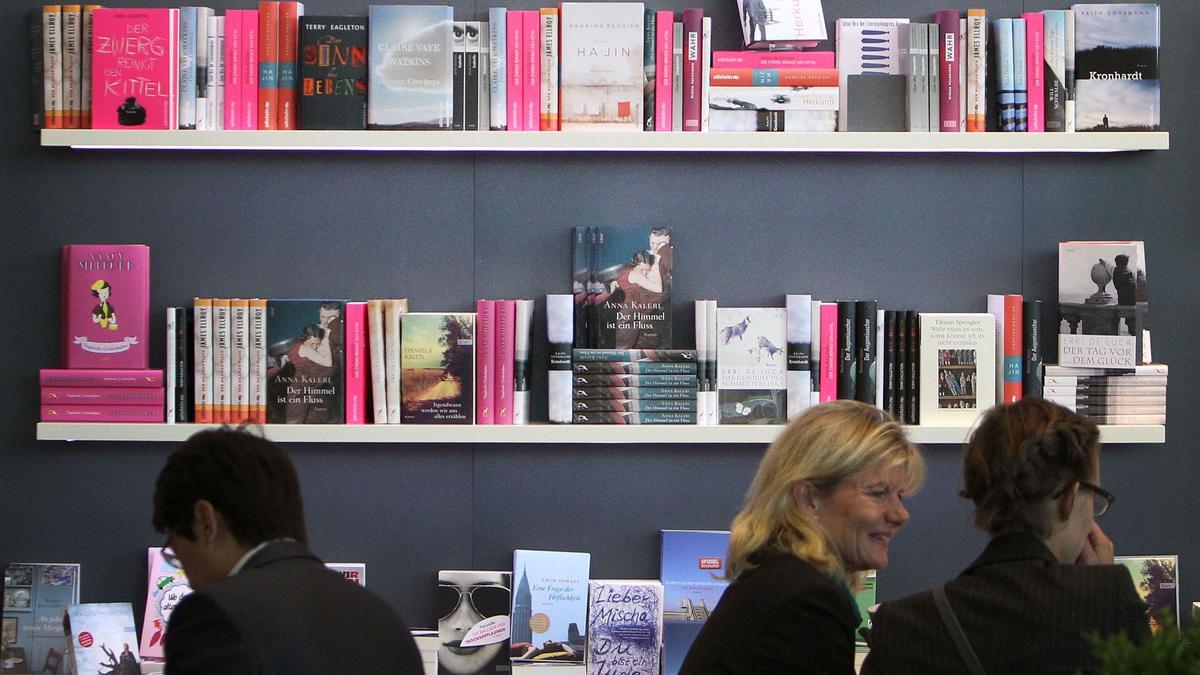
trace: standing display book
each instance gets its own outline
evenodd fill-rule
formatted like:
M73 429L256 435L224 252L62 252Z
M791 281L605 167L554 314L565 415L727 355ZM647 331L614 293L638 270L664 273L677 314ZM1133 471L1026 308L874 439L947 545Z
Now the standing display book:
M301 129L345 129L360 130L366 128L368 61L367 17L351 16L303 16L299 18L300 62L299 124Z
M643 2L562 2L561 7L561 107L561 130L618 131L641 131L644 122L643 115L645 77L643 24L645 12Z
M1147 3L1127 4L1076 4L1072 6L1075 28L1075 127L1077 131L1146 131L1159 129L1161 108L1158 54L1161 42L1159 5Z
M663 584L657 580L591 580L588 587L588 645L586 663L588 675L614 675L642 673L658 673L660 669L663 626Z
M454 11L450 6L370 5L369 10L369 72L367 111L369 128L377 129L451 129L453 118L452 24Z
M919 397L920 423L927 425L968 426L996 403L995 334L995 317L990 314L950 313L920 313Z
M787 374L786 369L786 310L782 308L738 308L718 307L716 316L717 336L717 386L720 424L782 424L786 419Z
M474 313L410 313L401 316L402 333L401 356L401 422L428 424L473 424L475 420L474 399L475 350L474 339Z
M438 672L447 675L491 675L509 672L509 620L512 574L506 571L466 571L444 570L438 572L438 608L441 615L438 621Z
M1177 629L1180 621L1180 607L1178 585L1178 555L1163 555L1161 556L1114 556L1115 564L1126 566L1130 573L1136 590L1143 601L1149 605L1148 614L1152 631L1157 633L1167 628L1167 613L1170 613Z
M176 129L178 125L179 29L179 9L115 8L97 8L92 13L92 74L91 81L92 129Z
M587 300L586 320L593 347L601 348L630 349L670 349L672 345L672 299L674 251L672 229L665 227L605 227L593 228L597 231L587 244L585 258L591 261L585 276L592 279ZM576 347L585 346L576 340Z
M730 533L725 531L682 530L661 530L660 576L664 587L663 605L664 619L663 675L675 675L692 643L723 593L729 582L724 578Z
M67 610L68 640L70 647L71 672L82 674L101 673L140 673L140 658L132 605L125 603L99 603L71 604Z
M164 640L167 625L171 614L180 601L192 592L189 581L181 568L167 563L162 556L162 547L150 547L148 551L148 574L146 600L144 618L142 623L141 656L147 659L165 659Z
M510 652L514 664L525 661L547 661L583 663L586 639L587 615L587 594L591 554L582 553L518 549L514 551L513 580L515 587L512 598Z
M294 424L342 424L345 420L345 341L345 300L268 300L267 305L267 347L266 362L267 422Z
M40 672L39 668L53 657L61 660L68 649L68 639L64 630L63 616L69 606L79 602L79 587L80 565L72 563L10 563L5 569L4 578L2 647L3 651L3 673Z
M62 364L63 368L116 369L145 369L148 365L150 285L150 248L144 245L75 245L65 245L62 250Z
M1058 299L1059 303L1058 365L1095 368L1126 369L1151 361L1148 321L1148 299L1144 245L1142 241L1072 241L1059 243Z

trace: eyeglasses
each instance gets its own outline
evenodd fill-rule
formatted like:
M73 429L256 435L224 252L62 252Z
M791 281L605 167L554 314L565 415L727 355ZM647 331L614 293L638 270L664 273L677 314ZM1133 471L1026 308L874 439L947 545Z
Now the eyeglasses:
M491 584L484 584L468 586L462 586L451 584L440 584L438 592L438 605L443 608L444 614L443 618L452 614L464 600L468 603L482 616L495 616L509 611L510 591L503 586Z
M1099 499L1093 499L1093 513L1095 517L1103 516L1115 501L1115 496L1099 486L1085 481L1077 481L1080 486L1089 490Z

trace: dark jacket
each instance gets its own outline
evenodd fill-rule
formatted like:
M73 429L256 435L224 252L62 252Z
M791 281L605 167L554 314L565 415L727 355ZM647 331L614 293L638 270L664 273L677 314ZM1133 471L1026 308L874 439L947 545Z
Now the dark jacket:
M1042 541L1032 534L1007 534L994 537L979 558L955 579L946 584L947 597L983 667L990 674L1017 673L1071 673L1092 671L1098 668L1088 636L1094 634L1105 636L1123 631L1137 643L1149 636L1145 604L1140 600L1128 571L1119 565L1079 565L1059 563ZM923 675L965 672L965 667L939 615L929 590L895 601L883 603L874 615L870 652L862 673L919 673Z
M166 672L171 674L216 673L235 675L257 673L304 674L352 672L357 673L419 674L423 671L415 643L400 617L380 598L325 567L320 560L297 542L273 542L254 555L238 574L212 584L186 597L170 616L165 642Z
M726 590L693 644L680 670L680 675L701 675L729 673L767 675L774 673L836 675L853 673L854 649L853 632L857 627L850 593L830 577L794 555L783 553L771 553L763 556L761 566L740 575Z

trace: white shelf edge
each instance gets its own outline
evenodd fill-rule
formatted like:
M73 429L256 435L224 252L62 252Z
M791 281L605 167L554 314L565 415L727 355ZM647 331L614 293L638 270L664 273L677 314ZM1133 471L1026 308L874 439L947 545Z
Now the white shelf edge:
M746 426L645 425L637 426L567 425L538 424L534 425L284 425L274 424L261 427L267 437L280 442L323 443L458 443L471 444L514 443L601 444L769 444L783 427L778 425ZM219 426L195 424L65 423L43 423L37 425L36 439L52 441L157 442L180 442L199 430ZM1165 427L1160 425L1101 425L1101 440L1105 443L1165 443ZM909 426L905 428L913 442L927 444L959 444L965 441L972 428L957 426Z
M1169 132L1051 133L957 133L877 132L798 133L711 132L707 133L662 132L630 133L577 131L567 132L421 131L228 131L84 129L48 129L41 132L42 146L82 149L215 150L440 152L801 152L1006 153L1110 152L1169 149Z

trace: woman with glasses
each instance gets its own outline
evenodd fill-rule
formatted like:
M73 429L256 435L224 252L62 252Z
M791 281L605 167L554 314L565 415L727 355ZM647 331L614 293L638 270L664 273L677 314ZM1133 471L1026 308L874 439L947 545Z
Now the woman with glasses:
M1094 671L1098 666L1089 637L1124 633L1136 643L1149 638L1146 610L1125 567L1113 565L1113 545L1095 521L1113 504L1114 497L1100 486L1099 431L1095 424L1062 407L1040 398L1026 398L1014 404L999 406L987 413L968 443L964 469L965 487L960 494L975 504L975 524L992 536L983 553L959 576L936 589L882 604L875 614L864 673L1070 673Z

